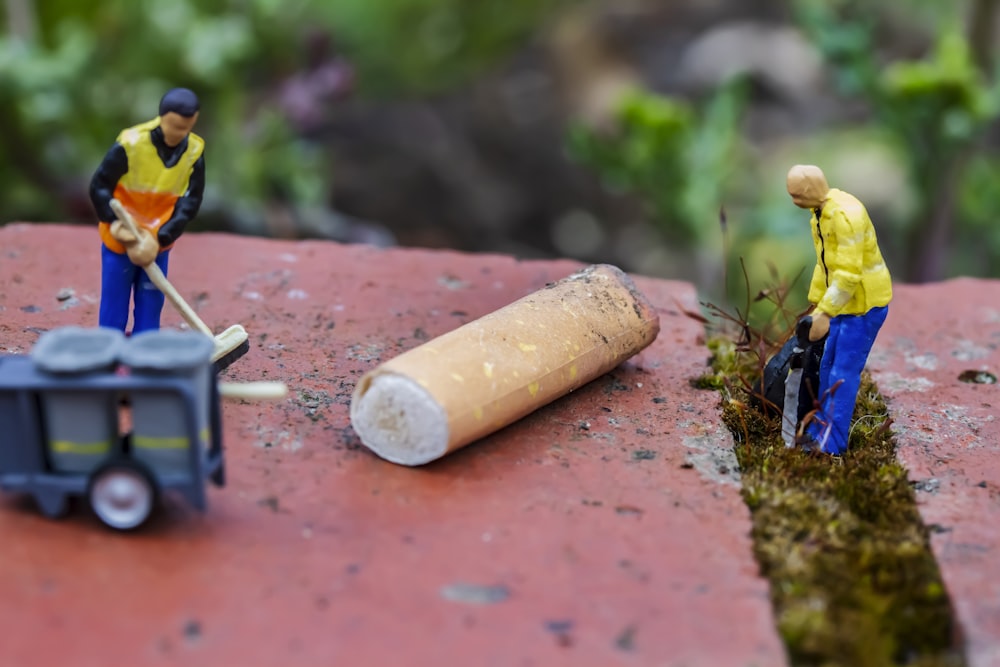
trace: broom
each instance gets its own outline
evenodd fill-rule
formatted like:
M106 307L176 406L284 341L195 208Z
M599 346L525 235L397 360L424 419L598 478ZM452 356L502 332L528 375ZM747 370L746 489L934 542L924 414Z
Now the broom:
M199 317L172 285L155 262L142 267L152 282L165 296L192 328L214 339L215 347L212 357L216 370L221 371L249 351L248 335L243 326L239 324L234 324L216 336ZM134 219L125 207L116 199L111 199L110 206L127 229L138 239L140 233Z

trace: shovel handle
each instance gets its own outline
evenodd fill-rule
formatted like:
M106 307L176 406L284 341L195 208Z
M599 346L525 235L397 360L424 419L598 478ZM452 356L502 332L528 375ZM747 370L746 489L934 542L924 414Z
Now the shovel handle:
M145 271L153 284L159 289L180 313L189 326L210 337L214 338L214 334L200 318L171 284L155 261L142 267ZM126 208L117 199L111 198L110 206L114 212L123 223L125 227L137 237L139 236L139 230L133 218Z
M799 320L796 327L795 332L799 347L805 349L812 343L809 339L809 335L812 324L812 318L810 315L806 315Z

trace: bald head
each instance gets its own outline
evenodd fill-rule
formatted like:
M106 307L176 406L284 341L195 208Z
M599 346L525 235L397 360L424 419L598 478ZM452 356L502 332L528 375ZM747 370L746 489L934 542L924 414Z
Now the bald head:
M811 209L821 206L825 200L830 189L825 176L821 169L814 165L795 165L789 171L787 177L787 190L794 204L800 208Z

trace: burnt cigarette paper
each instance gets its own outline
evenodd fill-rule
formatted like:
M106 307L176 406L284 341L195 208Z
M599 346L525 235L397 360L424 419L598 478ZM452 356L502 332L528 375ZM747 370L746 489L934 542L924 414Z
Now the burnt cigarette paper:
M612 265L593 265L448 333L435 338L384 363L364 375L355 388L350 409L351 424L365 445L381 457L398 464L414 466L430 462L496 431L607 372L652 343L659 331L659 320L654 308L624 272Z

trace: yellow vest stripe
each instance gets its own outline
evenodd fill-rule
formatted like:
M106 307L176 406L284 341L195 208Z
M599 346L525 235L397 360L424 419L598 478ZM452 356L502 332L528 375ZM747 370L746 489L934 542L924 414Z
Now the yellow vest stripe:
M63 454L95 455L108 453L111 448L111 441L103 441L87 443L75 442L67 440L55 440L50 442L50 448L52 452Z
M187 449L190 445L190 439L185 437L164 437L142 436L133 436L133 445L138 448L145 449Z
M183 436L171 437L164 437L133 435L133 445L138 448L151 449L185 449L191 446L191 439ZM202 443L208 443L210 432L206 426L199 433L199 441Z

